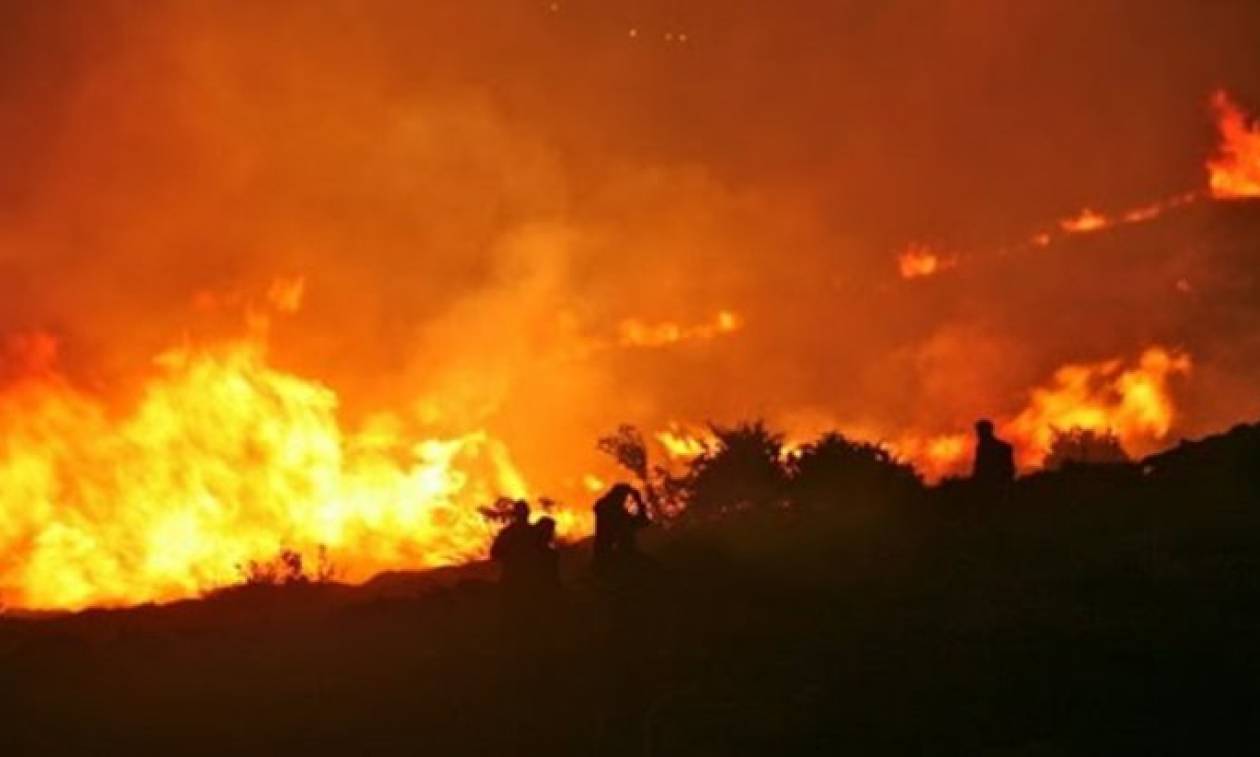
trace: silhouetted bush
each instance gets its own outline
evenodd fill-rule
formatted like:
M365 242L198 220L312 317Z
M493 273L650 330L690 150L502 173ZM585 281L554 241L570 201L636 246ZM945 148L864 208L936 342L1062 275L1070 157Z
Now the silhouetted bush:
M1057 470L1071 464L1111 464L1126 463L1130 461L1116 434L1108 430L1101 431L1077 427L1064 430L1055 429L1050 449L1044 462L1044 467L1048 470Z
M912 466L899 461L885 448L877 444L853 441L836 432L829 432L813 442L802 447L788 458L788 469L791 479L790 494L794 502L805 507L831 506L846 501L862 500L868 503L899 501L921 488L921 483Z
M710 426L717 442L713 448L693 460L686 475L680 480L679 489L685 503L685 513L689 516L706 517L740 509L784 505L788 494L788 474L783 461L782 437L768 430L762 421L730 427Z
M316 566L308 570L300 553L291 549L282 549L273 559L262 561L251 560L244 565L237 565L245 586L275 586L330 582L336 578L336 568L329 557L326 547L322 545L318 548Z
M500 496L490 505L478 507L478 512L484 519L494 525L501 526L508 524L514 519L514 508L519 500L504 496Z

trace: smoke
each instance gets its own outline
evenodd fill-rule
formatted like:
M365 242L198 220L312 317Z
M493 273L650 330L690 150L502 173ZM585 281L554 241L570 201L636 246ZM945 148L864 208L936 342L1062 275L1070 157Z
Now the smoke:
M1000 249L1089 206L1108 216L1204 183L1203 164L1215 141L1207 94L1223 86L1244 106L1260 104L1257 53L1244 34L1260 19L1243 5L1166 3L1136 15L1125 2L1080 7L1033 3L792 3L522 2L95 3L88 7L6 4L0 110L6 177L0 196L0 329L56 336L58 366L77 385L125 408L167 347L239 332L242 312L279 277L302 280L301 309L269 324L270 362L335 389L347 423L388 410L437 435L484 428L502 440L534 488L561 493L599 465L593 439L623 419L656 429L671 420L762 416L800 429L832 423L878 438L955 433L981 415L1012 417L1060 365L1129 358L1158 343L1194 357L1182 429L1208 429L1260 408L1219 398L1216 386L1244 386L1260 362L1229 350L1253 311L1244 304L1255 283L1238 283L1238 239L1256 239L1252 220L1195 216L1169 229L1105 231L1048 250L967 265L969 250ZM894 257L912 239L949 255L930 275L900 281Z

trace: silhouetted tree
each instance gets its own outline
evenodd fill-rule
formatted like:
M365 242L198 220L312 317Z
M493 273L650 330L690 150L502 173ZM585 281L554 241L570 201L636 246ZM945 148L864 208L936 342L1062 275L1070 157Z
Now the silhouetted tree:
M647 484L649 479L647 446L642 435L635 426L628 424L621 424L613 434L599 438L597 442L597 448L614 458L617 463L637 477L642 483Z
M685 494L680 480L671 475L669 470L661 466L650 466L648 449L643 436L637 428L629 424L621 424L614 433L600 438L597 442L597 448L609 455L623 468L632 474L638 481L652 519L659 523L675 516L683 509Z

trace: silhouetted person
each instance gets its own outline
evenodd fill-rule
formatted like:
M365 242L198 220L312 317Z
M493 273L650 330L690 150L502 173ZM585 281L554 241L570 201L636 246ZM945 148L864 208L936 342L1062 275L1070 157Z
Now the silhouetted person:
M995 436L993 423L988 420L980 420L975 425L977 440L972 479L981 489L980 496L990 500L1003 499L1016 474L1012 446Z
M550 517L543 517L531 527L532 542L530 546L529 561L529 580L530 584L544 590L557 588L559 584L559 574L558 553L554 544L556 521Z
M639 529L650 523L641 494L629 484L617 483L595 503L594 510L596 522L594 544L594 567L597 573L606 575L629 564L637 553L636 534ZM630 500L634 500L636 507L633 513L626 507Z
M523 500L517 500L513 506L510 523L499 532L492 545L490 554L493 559L501 564L501 584L512 589L520 589L529 583L531 557L538 539L529 523L530 509L528 503Z

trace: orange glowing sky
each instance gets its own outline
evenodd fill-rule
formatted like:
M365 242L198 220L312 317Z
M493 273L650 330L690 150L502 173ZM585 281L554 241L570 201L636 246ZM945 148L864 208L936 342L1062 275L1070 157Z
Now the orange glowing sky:
M487 533L472 509L497 493L550 494L571 506L561 526L580 535L591 484L612 479L593 441L623 421L643 427L662 453L695 448L685 429L761 416L796 439L832 427L891 444L934 478L963 466L973 419L992 415L1035 465L1052 419L1117 427L1135 455L1260 414L1259 209L1254 202L1260 102L1260 10L1241 3L1125 2L869 2L398 0L230 3L104 1L84 4L6 3L0 8L0 383L0 604L67 607L183 597L233 579L233 565L290 546L329 544L353 577L476 556Z

